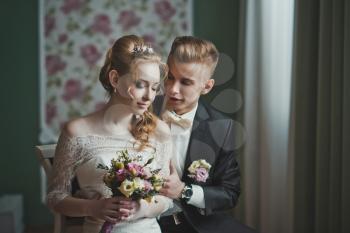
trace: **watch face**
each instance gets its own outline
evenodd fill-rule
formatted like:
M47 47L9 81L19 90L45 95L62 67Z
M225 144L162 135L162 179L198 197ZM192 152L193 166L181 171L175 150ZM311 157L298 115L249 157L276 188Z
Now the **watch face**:
M193 193L192 189L188 189L186 190L185 191L185 196L187 197L191 197Z
M183 200L188 201L191 197L193 193L192 187L187 185L184 187L184 189L182 193L182 199L185 199Z

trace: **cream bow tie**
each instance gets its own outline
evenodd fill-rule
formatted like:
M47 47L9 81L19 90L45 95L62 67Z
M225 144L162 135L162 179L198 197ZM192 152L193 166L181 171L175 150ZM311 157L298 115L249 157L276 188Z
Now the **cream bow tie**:
M168 123L173 123L180 126L184 129L187 129L191 127L192 123L190 120L181 118L182 117L173 112L167 110L163 113L162 118L163 120Z

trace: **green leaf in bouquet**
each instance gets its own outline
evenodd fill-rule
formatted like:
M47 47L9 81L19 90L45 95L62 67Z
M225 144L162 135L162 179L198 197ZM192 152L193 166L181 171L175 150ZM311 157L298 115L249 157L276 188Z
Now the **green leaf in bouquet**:
M145 167L150 164L151 164L154 159L154 154L151 155L153 156L149 159L148 160L144 165Z
M105 170L109 170L109 167L105 165L101 164L98 164L97 168L104 169Z
M131 196L132 199L137 201L138 200L142 199L143 198L143 194L141 190L135 190Z
M151 173L154 175L158 174L161 170L162 169L154 169L156 170L152 170Z

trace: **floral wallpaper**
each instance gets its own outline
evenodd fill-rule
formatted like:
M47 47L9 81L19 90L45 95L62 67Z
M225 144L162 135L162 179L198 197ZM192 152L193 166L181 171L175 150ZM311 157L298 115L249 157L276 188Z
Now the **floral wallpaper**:
M138 1L116 0L65 0L61 1L51 0L40 0L40 62L41 66L40 85L40 123L41 129L39 138L41 143L56 142L62 125L68 120L88 113L101 108L107 100L106 94L98 80L99 70L103 63L106 51L116 39L123 35L134 34L141 36L166 58L172 41L178 35L192 35L192 0L142 0Z

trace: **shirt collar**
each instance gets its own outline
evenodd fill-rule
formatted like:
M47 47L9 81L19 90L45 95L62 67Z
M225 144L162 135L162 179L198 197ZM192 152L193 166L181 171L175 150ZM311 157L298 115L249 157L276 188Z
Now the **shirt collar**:
M177 115L184 119L187 119L193 122L196 112L198 108L198 102L197 102L194 108L190 111L181 115ZM161 113L165 113L163 112L166 111L166 103L165 96L162 104L162 108L160 109L162 109Z
M193 121L198 107L198 103L196 103L196 106L190 111L181 115L179 115L182 119L186 119L192 121Z

